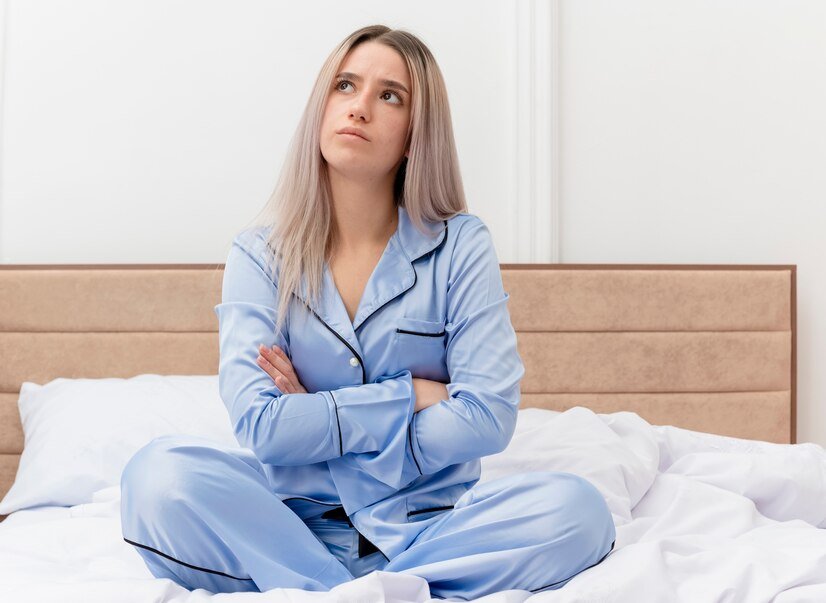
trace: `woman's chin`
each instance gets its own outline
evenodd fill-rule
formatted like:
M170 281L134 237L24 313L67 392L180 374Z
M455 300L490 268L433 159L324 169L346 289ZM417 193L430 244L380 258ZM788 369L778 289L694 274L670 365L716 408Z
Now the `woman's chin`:
M377 168L373 163L368 161L363 157L342 158L338 157L332 161L328 160L328 169L332 169L340 175L349 179L374 179L380 176L382 170Z

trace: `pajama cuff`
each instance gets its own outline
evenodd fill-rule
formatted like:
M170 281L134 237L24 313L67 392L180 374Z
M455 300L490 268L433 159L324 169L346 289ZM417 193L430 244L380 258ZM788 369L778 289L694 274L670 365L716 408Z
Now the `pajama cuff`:
M331 432L333 450L338 450L341 456L351 452L356 453L373 452L388 453L393 456L395 450L399 459L405 459L410 435L408 428L415 406L415 395L410 370L405 370L399 373L381 378L373 383L345 387L335 390L318 392L327 397L331 410L331 423L336 426Z

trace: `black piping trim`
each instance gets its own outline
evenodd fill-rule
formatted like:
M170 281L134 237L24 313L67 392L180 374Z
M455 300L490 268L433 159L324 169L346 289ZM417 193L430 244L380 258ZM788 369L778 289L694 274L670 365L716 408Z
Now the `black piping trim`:
M455 505L449 505L447 506L442 506L434 507L418 510L408 512L407 515L409 517L413 515L435 511L453 509Z
M193 569L226 577L241 581L253 581L253 578L240 578L218 571L193 565L179 560L153 548L130 540L124 537L123 540L132 545L138 547L148 550L170 560L187 567Z
M344 343L354 356L358 358L362 371L362 384L364 384L366 380L366 371L363 360L361 357L345 339L336 331L325 322L314 310L310 309L313 315L315 315L321 323L341 341Z
M330 390L331 397L333 398L334 405L336 413L338 430L339 434L340 452L340 456L343 456L343 450L342 437L340 425L340 421L338 411L338 407L332 390Z
M440 337L445 335L445 331L439 332L440 333L419 332L401 329L397 327L396 332L398 333L402 333L421 336L434 337Z
M408 440L410 444L411 454L416 465L417 469L419 472L420 476L423 475L421 468L415 454L414 448L412 442L412 435L413 421L415 417L415 413L411 418L410 422L408 424Z
M303 301L302 298L293 292L292 295L304 303L311 313L334 335L347 347L354 356L358 358L362 371L362 385L366 380L366 372L363 360L361 357L353 348L336 330L331 327L311 308L309 308L309 304Z
M602 562L614 548L615 541L613 541L609 550L603 557L593 564L581 570L567 578L544 586L536 589L531 589L530 592L536 592L544 589L559 583L570 579L582 572Z

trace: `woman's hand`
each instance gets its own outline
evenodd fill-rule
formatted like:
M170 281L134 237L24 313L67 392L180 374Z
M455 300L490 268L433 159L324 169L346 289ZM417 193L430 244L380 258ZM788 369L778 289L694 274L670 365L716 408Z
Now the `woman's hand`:
M285 393L307 393L307 390L300 383L289 359L280 347L274 345L271 349L259 343L259 355L257 359L259 366L269 374L278 388Z
M281 391L285 393L307 393L307 391L299 381L290 361L286 354L279 347L274 345L271 349L260 344L257 361L260 367L267 372ZM421 378L412 378L416 399L414 413L449 398L445 383Z
M415 402L414 413L449 398L449 395L445 384L441 382L420 378L412 378L416 400Z

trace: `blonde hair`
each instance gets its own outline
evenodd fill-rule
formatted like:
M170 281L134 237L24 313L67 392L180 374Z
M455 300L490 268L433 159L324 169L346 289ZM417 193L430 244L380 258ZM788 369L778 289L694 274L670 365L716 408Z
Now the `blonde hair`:
M467 210L454 139L446 86L434 57L422 41L409 32L380 25L371 25L359 29L348 36L332 51L322 66L289 147L274 191L255 221L272 228L267 242L273 255L272 275L278 289L276 333L282 328L292 294L301 290L301 280L305 279L306 292L311 304L317 306L321 292L324 264L331 250L332 230L332 198L326 163L320 151L320 127L327 101L339 69L348 52L360 44L370 41L381 43L396 50L404 60L411 77L411 112L405 147L409 149L409 157L402 160L394 181L394 203L404 207L416 227L425 234L422 220L441 221Z

